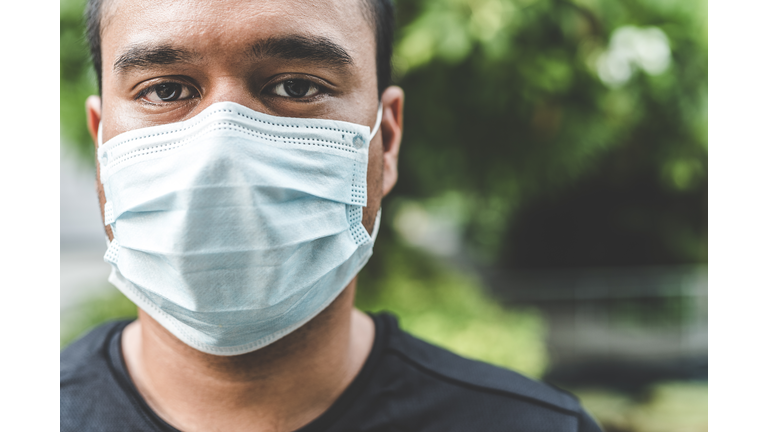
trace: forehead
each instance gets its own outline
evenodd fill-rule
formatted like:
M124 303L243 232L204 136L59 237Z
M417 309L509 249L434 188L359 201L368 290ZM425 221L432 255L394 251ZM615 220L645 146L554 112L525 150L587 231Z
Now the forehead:
M105 72L111 67L115 54L133 45L145 43L166 43L189 48L208 57L214 55L222 61L234 61L255 41L283 35L299 35L324 37L342 46L355 61L375 55L375 41L373 29L366 17L362 0L183 0L114 0L105 4L102 22L102 50Z

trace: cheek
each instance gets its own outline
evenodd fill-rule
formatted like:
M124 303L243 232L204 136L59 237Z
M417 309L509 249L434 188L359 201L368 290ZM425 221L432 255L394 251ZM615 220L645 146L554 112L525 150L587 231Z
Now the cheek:
M383 165L382 144L381 139L379 134L370 145L369 154L369 159L367 171L367 205L363 210L363 224L369 233L372 233L375 222L376 215L379 209L382 197Z

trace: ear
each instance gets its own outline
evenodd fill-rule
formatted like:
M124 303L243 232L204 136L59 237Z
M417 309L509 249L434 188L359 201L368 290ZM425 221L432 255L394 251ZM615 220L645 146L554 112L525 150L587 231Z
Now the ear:
M87 97L86 105L87 126L95 147L97 150L98 144L98 130L101 119L101 100L99 96L94 95Z
M382 196L386 196L392 189L396 183L398 175L397 165L403 129L403 115L404 93L400 87L394 86L390 86L382 93L381 100L383 110L381 124L380 128L383 142L383 162L382 185Z
M87 98L86 103L86 107L87 126L96 150L95 155L98 155L98 131L101 120L101 100L99 96L92 95ZM100 166L98 157L95 157L96 175L96 189L98 196L102 219L104 222L104 207L106 200L102 185L100 181ZM110 226L106 225L105 231L109 240L113 241L113 234Z

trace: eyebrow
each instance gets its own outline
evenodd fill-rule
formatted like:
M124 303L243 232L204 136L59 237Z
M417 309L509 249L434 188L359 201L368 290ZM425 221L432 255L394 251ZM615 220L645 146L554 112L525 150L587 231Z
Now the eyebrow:
M163 44L155 46L144 44L138 44L130 46L127 51L120 55L115 62L112 69L118 74L126 72L132 69L148 68L155 66L161 66L190 61L195 56L193 52L182 49L175 48L169 44Z
M354 64L352 58L345 49L328 38L320 36L287 35L267 38L251 45L249 54L258 59L269 57L275 57L287 60L300 60L314 62L326 65L330 67L342 67ZM132 69L138 69L169 65L178 63L189 62L194 58L200 58L195 52L180 48L176 48L169 44L154 45L146 44L136 44L131 46L117 58L112 69L118 74L126 73Z
M288 60L298 60L309 61L324 64L333 67L342 67L354 64L352 58L343 47L326 37L318 36L289 35L273 37L260 41L251 46L251 52L255 58L276 57Z

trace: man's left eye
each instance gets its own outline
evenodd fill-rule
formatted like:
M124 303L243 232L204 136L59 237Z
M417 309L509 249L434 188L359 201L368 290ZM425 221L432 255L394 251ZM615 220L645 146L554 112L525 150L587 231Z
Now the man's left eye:
M320 90L319 86L309 81L292 79L293 80L288 80L278 83L274 88L274 93L280 96L294 98L310 97L316 95Z
M143 96L147 101L158 104L188 99L195 97L196 92L189 86L178 83L162 83L150 87Z

